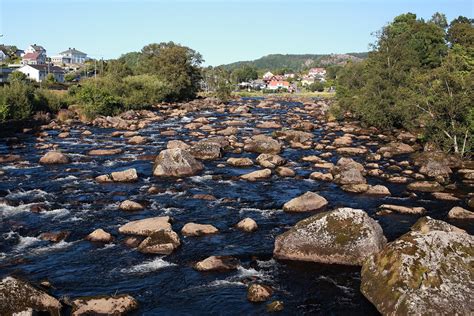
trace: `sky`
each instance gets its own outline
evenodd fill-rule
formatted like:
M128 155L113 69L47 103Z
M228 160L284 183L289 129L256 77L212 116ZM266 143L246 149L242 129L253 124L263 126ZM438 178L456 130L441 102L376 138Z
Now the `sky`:
M460 15L473 18L473 0L313 0L165 0L0 0L0 43L16 45L24 50L30 43L44 46L50 56L72 47L84 52L93 58L114 59L127 52L138 51L147 44L171 41L187 46L201 53L207 65L214 66L244 60L252 60L270 54L317 54L359 52L367 51L375 39L373 33L402 13L411 12L428 20L435 11L445 13L449 21Z

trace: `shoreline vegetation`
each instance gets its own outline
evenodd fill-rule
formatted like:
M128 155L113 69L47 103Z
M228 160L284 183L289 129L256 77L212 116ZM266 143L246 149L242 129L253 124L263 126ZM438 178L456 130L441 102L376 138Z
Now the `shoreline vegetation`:
M348 117L360 120L364 126L372 126L383 129L402 128L418 134L421 142L461 156L470 155L473 149L474 111L472 104L474 97L474 32L471 19L460 16L448 24L443 14L435 13L431 20L425 21L408 12L397 17L377 33L377 39L365 60L347 61L345 66L329 66L330 73L326 87L336 85L336 92L312 92L302 90L296 93L268 93L264 91L233 91L236 83L258 78L258 71L245 63L241 68L230 70L223 66L202 68L203 57L192 49L172 42L146 45L140 52L128 53L115 60L108 60L96 78L87 78L68 86L67 91L54 89L58 85L49 79L40 86L31 82L21 73L13 73L10 78L10 84L0 87L0 122L36 119L49 119L66 109L75 112L82 121L90 121L99 115L114 116L129 110L149 109L161 103L190 101L199 96L214 97L225 103L237 97L323 98L333 100L330 112L331 117L342 120Z

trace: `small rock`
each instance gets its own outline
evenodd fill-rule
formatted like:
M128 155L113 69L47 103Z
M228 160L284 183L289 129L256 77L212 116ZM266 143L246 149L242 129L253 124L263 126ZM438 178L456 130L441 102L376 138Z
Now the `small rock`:
M256 230L257 230L258 226L256 222L251 218L246 218L242 220L235 226L239 229L245 232L252 232Z
M168 255L172 253L180 244L180 240L178 235L174 231L170 229L165 229L154 232L150 235L138 246L138 250L143 253Z
M328 204L328 201L323 197L313 192L308 191L302 195L291 200L284 204L283 210L287 212L306 212L319 210Z
M138 176L135 168L131 168L123 171L113 172L111 173L111 177L114 182L134 182L138 180Z
M236 270L240 265L239 261L233 257L227 256L211 256L198 262L194 265L194 269L201 271L227 271Z
M270 303L269 303L266 308L269 313L275 312L279 312L284 310L284 303L281 301L274 301Z
M211 225L205 224L200 224L192 223L193 222L185 224L181 231L181 233L185 236L199 236L218 233L219 231L217 228Z
M270 178L272 173L270 169L262 169L264 170L259 170L242 175L239 177L242 179L250 181L255 181Z
M253 161L251 159L247 158L230 158L225 162L230 165L236 167L246 167L251 166L253 165Z
M91 297L79 298L75 299L71 302L72 308L72 316L87 315L125 315L130 312L138 308L138 303L132 296L123 294L125 295L109 296L103 296Z
M121 202L119 206L119 209L125 211L138 211L143 210L143 206L139 203L130 200L126 200L122 202Z
M247 292L247 299L251 302L261 302L265 301L269 299L273 293L273 291L269 286L253 283L255 284L250 285Z
M102 229L97 229L85 237L85 239L94 242L99 242L108 243L113 241L113 237L108 233Z
M50 151L43 156L41 157L39 162L42 164L66 164L70 162L69 158L64 154L60 152L56 151Z
M474 212L467 210L461 207L454 207L449 211L448 216L448 218L453 219L474 219Z

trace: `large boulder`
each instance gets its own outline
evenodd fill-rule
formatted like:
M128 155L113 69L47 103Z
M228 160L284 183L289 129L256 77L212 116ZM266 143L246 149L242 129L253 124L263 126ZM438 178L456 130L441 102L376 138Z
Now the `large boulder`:
M249 140L245 142L244 150L251 152L262 153L277 154L281 152L281 144L276 140L271 137L264 135L256 135Z
M321 196L316 193L308 191L302 195L291 200L285 203L282 209L287 212L303 212L314 211L318 210L322 208L328 204L328 202L325 198Z
M130 312L138 308L138 302L134 298L129 295L123 294L124 295L109 296L105 296L87 297L74 299L71 303L72 307L72 316L87 315L125 315Z
M173 149L168 149L161 151L157 158L156 158L153 170L153 175L161 177L175 177L188 176L193 175L199 172L204 168L201 162L197 161L188 151L177 148Z
M456 206L451 209L448 214L448 218L453 219L468 219L473 220L474 218L474 212L467 210L461 207Z
M364 168L361 164L356 162L350 158L341 158L337 163L336 167L331 171L334 177L334 182L341 185L356 184L364 184L367 182L363 174Z
M0 315L25 315L42 312L46 312L52 315L59 316L62 307L60 302L55 298L43 291L22 280L12 277L6 277L0 281Z
M321 213L300 221L292 228L288 231L277 237L275 241L274 256L278 259L282 259L351 265L361 265L371 255L381 250L386 243L386 239L380 226L376 221L371 218L362 210L347 208L340 208L333 211Z
M58 151L50 151L40 158L39 162L42 164L66 164L70 162L70 159L64 154Z
M416 223L410 232L390 243L381 251L368 259L363 265L361 291L377 308L383 315L471 315L474 309L473 263L474 253L474 237L446 223L441 224L430 218L421 218L422 224Z

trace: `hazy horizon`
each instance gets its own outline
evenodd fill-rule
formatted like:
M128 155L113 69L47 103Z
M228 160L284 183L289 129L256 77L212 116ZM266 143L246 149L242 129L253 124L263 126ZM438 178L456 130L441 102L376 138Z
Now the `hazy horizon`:
M318 54L366 52L375 38L372 34L399 14L412 12L427 20L436 11L445 13L449 21L460 15L472 17L473 7L471 1L457 0L443 0L436 3L427 0L405 1L386 1L382 3L374 0L356 1L298 1L291 2L262 0L258 1L183 0L179 1L157 0L141 0L137 1L111 0L94 1L88 0L75 0L67 2L59 0L44 0L39 7L36 0L2 0L0 5L1 17L0 33L4 35L0 40L3 44L12 44L24 49L30 44L43 45L50 56L72 47L85 52L92 58L115 59L126 52L139 51L145 44L172 41L190 47L203 55L206 65L217 65L256 59L271 54Z

